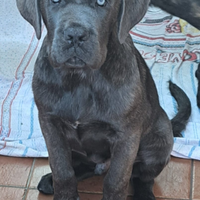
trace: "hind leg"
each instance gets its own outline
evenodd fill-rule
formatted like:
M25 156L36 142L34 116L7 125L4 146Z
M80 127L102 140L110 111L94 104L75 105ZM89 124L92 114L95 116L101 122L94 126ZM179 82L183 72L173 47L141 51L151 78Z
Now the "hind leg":
M134 191L134 200L156 200L152 190L155 176L157 177L169 161L172 148L173 144L173 135L170 122L163 113L164 117L160 117L154 126L153 130L148 134L142 138L137 157L136 161L133 167L131 182L133 183Z
M157 164L147 165L144 163L136 163L138 164L134 165L133 174L131 178L131 182L134 188L134 200L155 200L155 195L154 197L153 190L154 178L159 175L159 174L163 169L165 167L166 163L161 164Z

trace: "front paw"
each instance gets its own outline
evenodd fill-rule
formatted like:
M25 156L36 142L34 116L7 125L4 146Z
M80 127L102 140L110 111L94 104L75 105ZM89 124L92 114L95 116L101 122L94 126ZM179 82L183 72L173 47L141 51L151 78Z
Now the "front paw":
M43 176L42 177L37 187L38 190L42 193L47 195L51 195L54 194L53 183L52 177L52 173L48 173L50 174L47 174Z

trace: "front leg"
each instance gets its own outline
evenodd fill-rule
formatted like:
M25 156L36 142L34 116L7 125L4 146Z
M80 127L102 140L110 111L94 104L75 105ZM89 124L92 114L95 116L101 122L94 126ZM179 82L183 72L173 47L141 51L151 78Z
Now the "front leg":
M60 119L54 116L43 114L40 111L39 115L39 119L41 127L45 140L48 149L50 166L52 171L53 182L54 194L54 200L78 200L77 182L74 171L72 165L72 161L71 150L68 139L69 134L75 134L73 129L71 127L67 127Z
M103 199L101 200L126 200L129 183L133 166L134 161L136 157L138 150L140 137L139 134L135 134L125 139L116 142L111 150L111 165L109 170L104 180Z

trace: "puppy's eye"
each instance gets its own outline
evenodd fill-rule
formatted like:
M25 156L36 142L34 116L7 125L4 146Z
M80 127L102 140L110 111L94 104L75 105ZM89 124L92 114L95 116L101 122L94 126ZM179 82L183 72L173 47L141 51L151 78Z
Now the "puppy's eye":
M60 0L50 0L54 3L60 3L62 1Z
M104 6L106 4L106 0L97 0L97 4L100 6Z

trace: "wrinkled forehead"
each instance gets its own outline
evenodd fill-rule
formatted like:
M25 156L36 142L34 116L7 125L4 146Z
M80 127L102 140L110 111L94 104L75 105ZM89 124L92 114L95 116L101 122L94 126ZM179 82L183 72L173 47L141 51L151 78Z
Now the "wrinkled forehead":
M121 2L121 0L40 0L40 4L44 6L54 7L56 9L63 7L63 8L67 6L71 6L75 9L73 10L76 11L74 6L78 6L77 7L81 6L82 8L83 9L87 7L96 10L94 9L103 10L110 8L117 8L117 4L118 6Z
M98 4L102 6L105 4L103 3L109 3L111 4L116 3L122 1L120 0L40 0L40 1L45 3L52 2L56 4L57 3L63 2L67 3L71 4L69 3L78 4L87 4L93 6L95 4L97 5Z
M106 21L109 21L109 18L117 19L118 8L120 3L120 0L41 0L40 3L40 9L42 10L42 14L45 19L54 23L58 23L61 21L70 23L70 21L73 22L77 22L94 23L99 22L100 24L102 23L106 23Z

